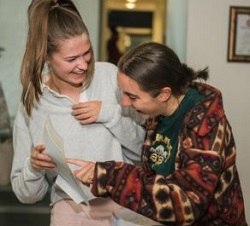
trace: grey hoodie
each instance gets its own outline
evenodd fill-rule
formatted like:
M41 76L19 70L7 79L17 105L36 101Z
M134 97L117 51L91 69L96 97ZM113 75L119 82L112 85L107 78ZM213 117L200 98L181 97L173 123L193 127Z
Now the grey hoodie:
M31 167L30 160L30 152L33 147L43 143L43 133L45 120L49 117L56 132L62 137L64 144L65 157L94 161L105 161L109 160L124 161L130 163L140 160L141 148L145 134L144 129L140 126L141 118L134 110L129 108L123 109L119 104L120 93L117 84L117 67L109 63L99 62L95 64L95 73L91 84L88 89L81 94L80 101L89 100L102 100L102 105L99 117L96 123L86 125L82 125L71 115L73 102L69 97L59 94L49 89L47 86L43 85L43 94L40 99L38 106L33 109L31 118L27 116L24 106L21 103L14 123L13 137L14 147L14 156L11 177L11 181L13 190L19 200L24 203L34 203L40 200L44 197L51 185L51 199L52 205L56 202L64 198L68 198L66 194L58 187L54 184L57 174L52 170L36 170ZM95 198L90 192L88 187L83 186L85 191L88 195L88 199ZM136 120L132 120L128 115L132 116Z

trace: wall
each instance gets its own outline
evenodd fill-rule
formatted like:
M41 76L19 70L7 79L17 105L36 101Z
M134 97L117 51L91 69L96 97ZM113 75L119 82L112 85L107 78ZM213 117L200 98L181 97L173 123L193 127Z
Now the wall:
M13 118L15 114L20 97L21 88L19 80L19 71L23 54L25 44L26 32L27 34L26 22L27 18L26 13L27 8L30 1L28 0L24 0L20 1L16 0L0 0L0 46L4 46L5 50L1 55L0 60L0 81L3 87L4 92L7 102L9 112Z
M229 5L250 6L250 0L208 0L189 0L188 9L188 15L187 19L188 23L187 32L187 63L197 69L209 66L210 72L210 83L221 89L224 99L224 106L229 120L233 129L237 147L237 158L238 168L243 188L248 223L250 223L250 188L249 171L250 148L249 144L250 126L250 91L249 87L250 83L250 63L231 63L227 62L227 43L228 39Z
M74 0L74 1L84 20L89 30L91 41L92 43L95 56L96 59L100 58L99 57L99 35L100 29L99 31L100 13L100 5L99 0Z
M179 57L181 61L186 61L186 51L187 29L187 9L188 1L178 0L167 0L167 15L166 36L166 42L168 46L172 48Z

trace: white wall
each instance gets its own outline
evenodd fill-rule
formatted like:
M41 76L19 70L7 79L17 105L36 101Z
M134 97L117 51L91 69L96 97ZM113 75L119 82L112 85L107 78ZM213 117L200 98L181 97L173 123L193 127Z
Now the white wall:
M249 174L250 144L249 146L250 124L250 63L237 63L227 62L227 48L228 38L229 16L229 5L246 6L250 7L250 0L188 0L188 25L187 29L188 33L187 38L187 63L194 68L199 69L209 65L210 73L210 78L209 83L214 85L222 91L224 99L224 106L229 120L233 129L237 147L237 158L238 168L243 188L248 223L250 223L250 181L248 178Z

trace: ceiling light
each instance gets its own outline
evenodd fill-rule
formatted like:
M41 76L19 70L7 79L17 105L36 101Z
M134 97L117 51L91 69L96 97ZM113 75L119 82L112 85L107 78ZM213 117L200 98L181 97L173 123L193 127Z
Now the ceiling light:
M134 9L135 7L135 3L127 3L125 4L126 8L130 9Z

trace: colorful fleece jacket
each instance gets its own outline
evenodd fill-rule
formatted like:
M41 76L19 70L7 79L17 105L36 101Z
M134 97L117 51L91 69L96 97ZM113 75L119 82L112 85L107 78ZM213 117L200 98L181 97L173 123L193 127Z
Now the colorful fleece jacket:
M154 130L157 125L157 120L151 120L147 125L147 130L148 134L142 155L142 167L132 165L120 162L109 161L107 162L97 162L95 170L95 179L92 189L92 193L97 196L110 197L119 204L157 221L167 225L219 226L247 226L245 215L243 196L236 166L236 149L231 127L228 121L223 108L222 97L221 92L208 84L196 83L193 87L205 97L187 113L182 127L179 132L178 147L177 153L175 159L175 168L174 172L166 177L154 174L148 163L148 152L150 145L154 140Z

